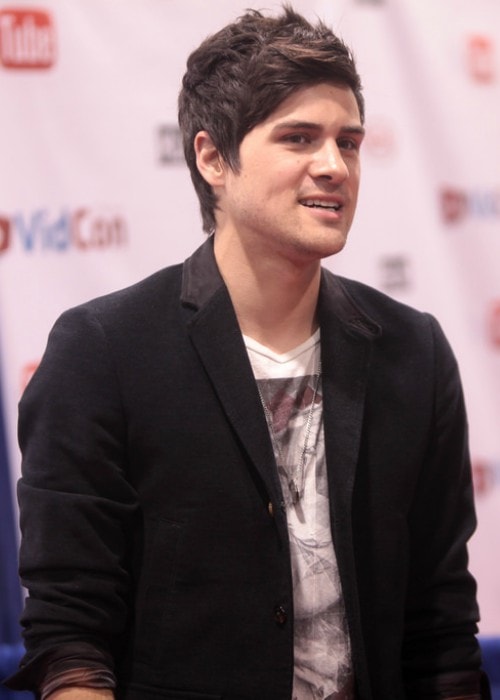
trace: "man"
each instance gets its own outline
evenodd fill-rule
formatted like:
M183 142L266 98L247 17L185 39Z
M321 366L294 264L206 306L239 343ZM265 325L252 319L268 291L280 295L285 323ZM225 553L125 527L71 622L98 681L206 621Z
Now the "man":
M291 700L320 699L481 698L481 677L474 581L467 570L466 543L475 526L463 400L456 362L436 321L371 289L322 270L320 260L343 249L356 209L364 113L360 81L348 49L322 22L313 27L288 7L276 19L251 11L204 42L189 58L178 105L186 153L209 239L185 264L165 269L137 285L66 312L54 327L43 361L22 399L19 423L24 472L19 487L22 532L21 575L29 593L23 617L27 654L11 686L37 688L50 700L116 698Z

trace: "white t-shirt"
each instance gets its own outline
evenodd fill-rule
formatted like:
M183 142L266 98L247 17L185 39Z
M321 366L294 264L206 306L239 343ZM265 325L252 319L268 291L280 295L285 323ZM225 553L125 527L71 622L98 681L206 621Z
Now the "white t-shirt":
M311 338L290 352L278 354L244 335L244 339L261 397L267 408L266 413L275 454L286 509L290 546L294 599L294 677L293 700L351 700L354 696L350 645L343 598L330 525L329 503L322 414L321 378L318 374L320 355L320 338L318 330ZM303 493L296 503L288 482L297 476ZM303 475L296 470L300 465L307 433Z

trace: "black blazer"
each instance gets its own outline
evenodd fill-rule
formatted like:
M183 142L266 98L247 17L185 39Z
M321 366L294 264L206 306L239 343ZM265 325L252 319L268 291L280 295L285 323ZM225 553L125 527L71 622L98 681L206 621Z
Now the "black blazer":
M116 668L122 698L290 700L293 668L293 607L287 529L277 471L265 418L229 294L218 272L210 239L184 264L162 270L138 284L68 311L55 324L44 357L21 402L19 427L24 471L19 486L22 531L21 576L30 593L23 616L27 654L12 684L19 688L36 683L48 654L85 648ZM436 321L370 288L323 271L319 303L323 373L324 424L333 535L349 621L358 699L388 700L429 695L436 684L478 673L480 657L476 636L475 584L467 569L466 543L475 526L463 398L455 359Z

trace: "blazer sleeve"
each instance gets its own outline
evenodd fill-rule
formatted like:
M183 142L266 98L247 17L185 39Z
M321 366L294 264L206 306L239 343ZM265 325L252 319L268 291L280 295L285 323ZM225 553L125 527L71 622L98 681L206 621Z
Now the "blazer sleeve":
M36 687L48 659L57 657L63 649L78 649L87 659L112 668L114 654L128 623L131 543L138 526L136 493L127 480L126 447L127 431L119 377L105 333L90 307L79 307L63 314L52 330L44 356L20 403L19 422L19 439L22 452L22 476L18 485L21 530L20 575L28 593L22 619L26 652L17 678L13 681L17 687Z
M434 387L432 428L427 451L409 518L410 538L410 569L407 596L403 665L409 697L458 697L480 692L480 650L476 637L479 614L476 599L476 583L468 569L467 543L476 527L473 489L468 444L466 411L459 372L454 355L437 321L428 315L432 337L434 361L430 371ZM489 697L486 689L482 697Z

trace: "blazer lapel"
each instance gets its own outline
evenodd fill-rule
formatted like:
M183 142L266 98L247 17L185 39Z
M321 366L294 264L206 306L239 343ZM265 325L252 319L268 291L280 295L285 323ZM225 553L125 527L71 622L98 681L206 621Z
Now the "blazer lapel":
M325 445L330 483L332 509L336 518L350 518L352 493L360 446L365 397L369 373L373 340L381 333L381 328L356 306L345 290L340 280L323 269L318 309L321 331L323 378L323 402L325 433Z
M189 309L187 325L194 346L219 398L227 417L266 488L267 496L275 505L282 501L281 490L274 455L265 417L247 353L228 291L218 271L213 254L212 244L209 239L184 265L182 300L183 306ZM275 513L281 513L278 507Z

